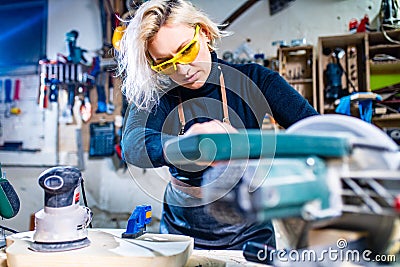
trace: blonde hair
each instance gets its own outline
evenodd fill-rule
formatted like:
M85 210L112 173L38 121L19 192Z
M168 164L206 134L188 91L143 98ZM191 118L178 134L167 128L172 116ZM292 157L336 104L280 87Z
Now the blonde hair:
M168 86L170 81L168 76L154 72L150 67L146 56L147 52L148 41L154 37L161 27L166 24L176 24L180 23L192 26L199 25L207 33L210 40L209 46L211 50L216 50L216 41L228 34L218 28L219 25L210 20L202 11L194 7L190 2L183 0L150 0L141 5L135 13L134 17L130 20L120 43L120 49L116 56L118 64L117 75L122 78L122 91L125 95L129 103L135 104L137 108L149 110L154 104L158 104L159 100L160 92Z

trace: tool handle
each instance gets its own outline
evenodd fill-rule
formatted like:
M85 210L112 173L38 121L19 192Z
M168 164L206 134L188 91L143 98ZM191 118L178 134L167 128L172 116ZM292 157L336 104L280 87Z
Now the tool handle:
M45 109L48 108L48 85L46 84L42 84L40 88L39 101L39 105L40 107Z
M18 196L15 190L8 180L6 178L4 173L4 178L3 176L0 180L0 216L4 218L9 219L15 216L19 212L20 208L20 201Z
M118 12L114 12L114 23L113 27L115 28L119 26L121 19L120 21L120 16Z
M114 99L114 88L113 81L111 73L108 77L108 105L113 105Z
M5 82L5 103L10 103L12 102L11 95L12 87L12 83L11 79L6 79Z
M57 166L52 168L48 169L40 174L38 181L39 185L44 189L45 193L45 206L47 207L58 208L70 206L78 203L80 194L78 189L80 188L80 184L82 179L82 175L80 171L76 168L69 166L64 167L62 166Z
M106 100L106 95L104 86L100 84L97 84L96 87L98 100L97 104L97 108L96 113L104 113L107 111Z
M13 100L16 101L20 100L20 81L18 78L16 81L15 79L14 95Z
M113 103L114 101L114 88L112 84L109 86L109 103Z
M2 101L2 96L3 84L3 80L0 80L0 104Z

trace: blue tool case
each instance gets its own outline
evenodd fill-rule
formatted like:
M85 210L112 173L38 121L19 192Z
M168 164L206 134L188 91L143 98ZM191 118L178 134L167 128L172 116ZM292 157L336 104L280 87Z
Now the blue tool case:
M90 138L89 157L97 157L112 156L114 152L115 134L115 127L113 122L101 122L97 123L90 123Z

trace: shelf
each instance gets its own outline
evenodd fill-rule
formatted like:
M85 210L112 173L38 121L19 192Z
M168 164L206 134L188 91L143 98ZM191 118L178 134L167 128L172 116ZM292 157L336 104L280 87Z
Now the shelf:
M383 128L387 128L392 127L395 125L400 125L400 113L395 113L393 114L389 114L385 115L375 116L372 118L373 123L379 127Z
M374 118L374 120L378 121L395 120L400 120L400 113L396 113L392 114L388 114L386 115L376 116Z
M317 98L315 78L316 72L316 58L314 52L314 47L311 45L306 45L302 46L284 47L279 47L277 53L279 63L279 74L299 93L317 110Z
M336 106L332 104L332 100L327 98L325 90L329 85L332 79L328 80L325 72L329 63L332 61L332 54L327 55L324 51L331 51L336 48L340 48L345 51L346 56L340 59L340 63L349 73L350 79L357 89L358 92L372 92L377 89L388 87L399 83L400 79L400 60L395 60L400 58L400 44L395 44L386 39L383 33L379 32L373 33L358 33L353 35L331 36L319 37L318 44L318 102L319 112L322 114L334 113ZM373 123L381 128L396 127L400 124L400 114L395 113L381 115L375 114L372 119ZM359 111L357 107L357 101L353 101L350 110L352 116L359 117ZM400 40L400 31L389 31L388 34L392 39ZM351 88L350 84L344 74L341 77L342 88ZM394 106L396 110L400 107L398 103L391 103L390 107ZM393 59L391 60L373 61L372 58L379 59ZM338 78L338 76L332 76L336 73L328 73L333 77ZM383 111L386 113L390 111Z
M312 83L313 81L313 79L311 78L307 78L303 79L287 79L287 82L291 84L297 84L308 83Z
M324 47L334 47L332 48L339 47L345 47L350 44L354 44L359 45L364 43L365 39L366 33L356 33L354 34L339 35L327 36L320 36L319 38L320 42L322 39L324 43Z
M369 43L371 47L372 47L376 45L385 45L385 44L389 45L393 45L384 35L382 32L372 32L368 34ZM393 39L397 40L400 39L400 31L396 30L388 30L390 31L386 31L387 35L392 39Z
M285 47L280 47L279 49L283 52L299 51L304 50L313 50L313 46L309 45L305 45L307 46L301 46Z
M400 73L400 60L396 61L374 61L370 60L370 67L371 73L381 73L379 72L388 73Z
M400 44L380 44L376 45L371 45L370 48L371 51L385 49L398 49L400 48Z

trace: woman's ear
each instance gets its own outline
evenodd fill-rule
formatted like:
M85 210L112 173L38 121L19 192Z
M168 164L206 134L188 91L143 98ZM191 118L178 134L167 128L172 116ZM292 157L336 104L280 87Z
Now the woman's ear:
M205 40L207 44L208 49L211 53L214 49L210 46L211 40L211 36L210 32L206 29L202 28L201 31L201 35L204 36Z
M210 32L206 29L202 27L201 30L202 35L205 36L207 42L208 44L211 40L211 36Z

